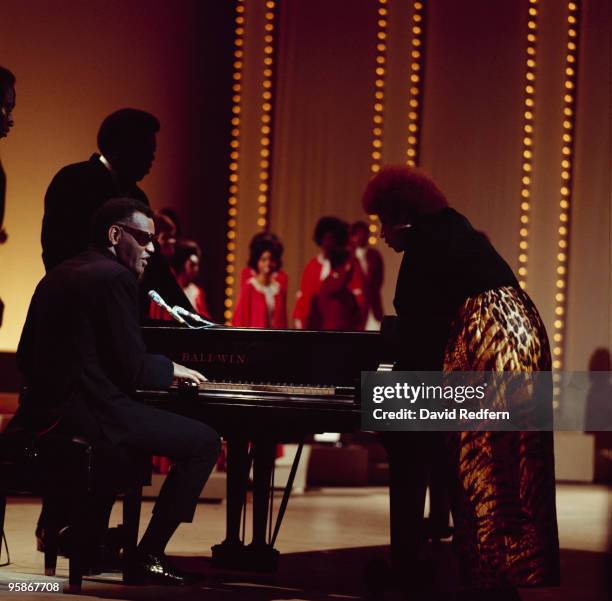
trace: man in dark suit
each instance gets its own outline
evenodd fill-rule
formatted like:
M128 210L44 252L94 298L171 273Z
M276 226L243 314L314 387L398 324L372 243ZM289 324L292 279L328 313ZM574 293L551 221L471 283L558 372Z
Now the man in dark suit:
M136 199L148 206L149 201L146 195L137 185L150 171L156 152L156 134L161 126L158 119L150 113L135 109L128 108L116 111L104 119L98 133L97 142L100 153L93 154L88 161L69 165L61 169L52 180L46 193L41 236L43 262L47 272L65 260L75 256L87 248L89 226L93 214L104 202L115 197L127 197ZM151 256L145 279L142 284L140 294L141 319L147 322L149 304L148 291L155 288L170 305L179 305L191 311L191 305L176 282L166 259L157 252Z
M19 418L39 431L54 424L69 435L85 437L94 444L106 445L135 456L156 454L170 457L175 461L157 500L151 521L139 545L139 553L131 577L155 580L162 583L184 583L186 577L175 570L164 557L164 548L180 522L192 520L199 495L215 463L219 450L219 437L211 428L199 422L149 407L129 398L137 387L166 388L175 380L186 380L197 384L206 380L200 373L175 363L165 356L148 354L141 337L138 310L138 282L153 251L154 226L151 209L136 200L119 197L106 203L95 213L92 224L92 247L50 271L36 287L18 348L17 359L27 387L20 401ZM114 499L114 491L108 491L103 506L108 517ZM83 231L66 233L81 236Z
M94 213L105 201L115 197L130 197L149 205L147 197L137 184L149 173L155 157L156 145L156 135L160 127L158 119L150 113L135 109L128 108L116 111L104 119L98 133L97 142L100 153L93 154L88 161L72 164L62 168L53 178L46 193L41 237L43 261L47 272L64 260L72 257L85 250L88 244L88 226Z

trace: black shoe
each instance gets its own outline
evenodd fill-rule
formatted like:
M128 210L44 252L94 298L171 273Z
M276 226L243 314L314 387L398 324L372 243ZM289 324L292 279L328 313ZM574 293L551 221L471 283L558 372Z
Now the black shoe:
M198 580L195 575L189 574L181 571L174 567L164 554L138 553L131 565L127 569L123 579L126 584L152 584L167 585L190 586L197 584Z

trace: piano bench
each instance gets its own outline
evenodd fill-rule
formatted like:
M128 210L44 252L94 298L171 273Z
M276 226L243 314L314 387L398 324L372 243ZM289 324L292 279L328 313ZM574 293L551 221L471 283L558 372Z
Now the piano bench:
M108 476L117 466L109 463L108 452L98 453L96 448L83 439L48 435L42 436L22 431L3 433L0 437L0 538L4 532L7 496L23 495L43 496L61 491L62 495L71 498L72 513L69 517L70 539L69 570L69 586L66 592L77 593L81 590L83 576L88 570L88 560L91 555L91 527L87 520L87 509L94 498L94 485L100 489L96 476L98 472L103 474L103 483L108 483ZM138 534L142 493L142 481L137 477L131 485L113 486L112 490L123 494L123 561L124 569L135 551ZM46 533L44 547L44 567L46 576L55 576L59 544L59 532ZM122 479L126 478L127 470L122 471Z

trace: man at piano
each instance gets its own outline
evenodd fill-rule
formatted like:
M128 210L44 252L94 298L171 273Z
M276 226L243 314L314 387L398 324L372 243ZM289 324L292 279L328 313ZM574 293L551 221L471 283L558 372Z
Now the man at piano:
M105 203L94 214L91 231L91 245L85 252L65 261L49 272L38 285L32 299L16 356L26 385L16 420L39 431L48 430L71 437L77 436L131 458L154 455L169 456L175 463L165 481L154 508L152 518L138 546L138 552L129 576L136 581L154 581L159 584L186 584L191 577L176 570L164 555L165 546L181 522L191 522L200 493L216 461L220 446L218 433L203 423L147 406L132 399L131 395L137 387L164 388L179 380L197 384L206 380L200 373L173 362L168 357L147 353L140 333L138 307L138 284L153 250L154 226L151 210L139 201L127 198L114 198ZM116 495L111 489L97 493L98 507L92 509L96 532L102 536ZM45 511L52 514L63 502L58 490L58 498L45 499ZM46 524L57 523L57 519L47 519Z

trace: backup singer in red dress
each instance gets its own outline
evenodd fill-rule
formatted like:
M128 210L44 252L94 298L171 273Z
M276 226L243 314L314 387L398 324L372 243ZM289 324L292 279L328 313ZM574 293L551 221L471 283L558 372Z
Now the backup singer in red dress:
M282 262L283 245L275 235L263 233L255 236L251 242L248 266L244 268L241 274L241 284L239 296L232 322L234 326L280 329L287 328L287 274L281 270Z
M315 227L314 240L321 249L321 253L309 261L304 270L293 315L296 328L315 330L338 330L342 331L363 330L366 311L363 274L359 265L348 249L349 230L347 223L335 217L322 217Z

